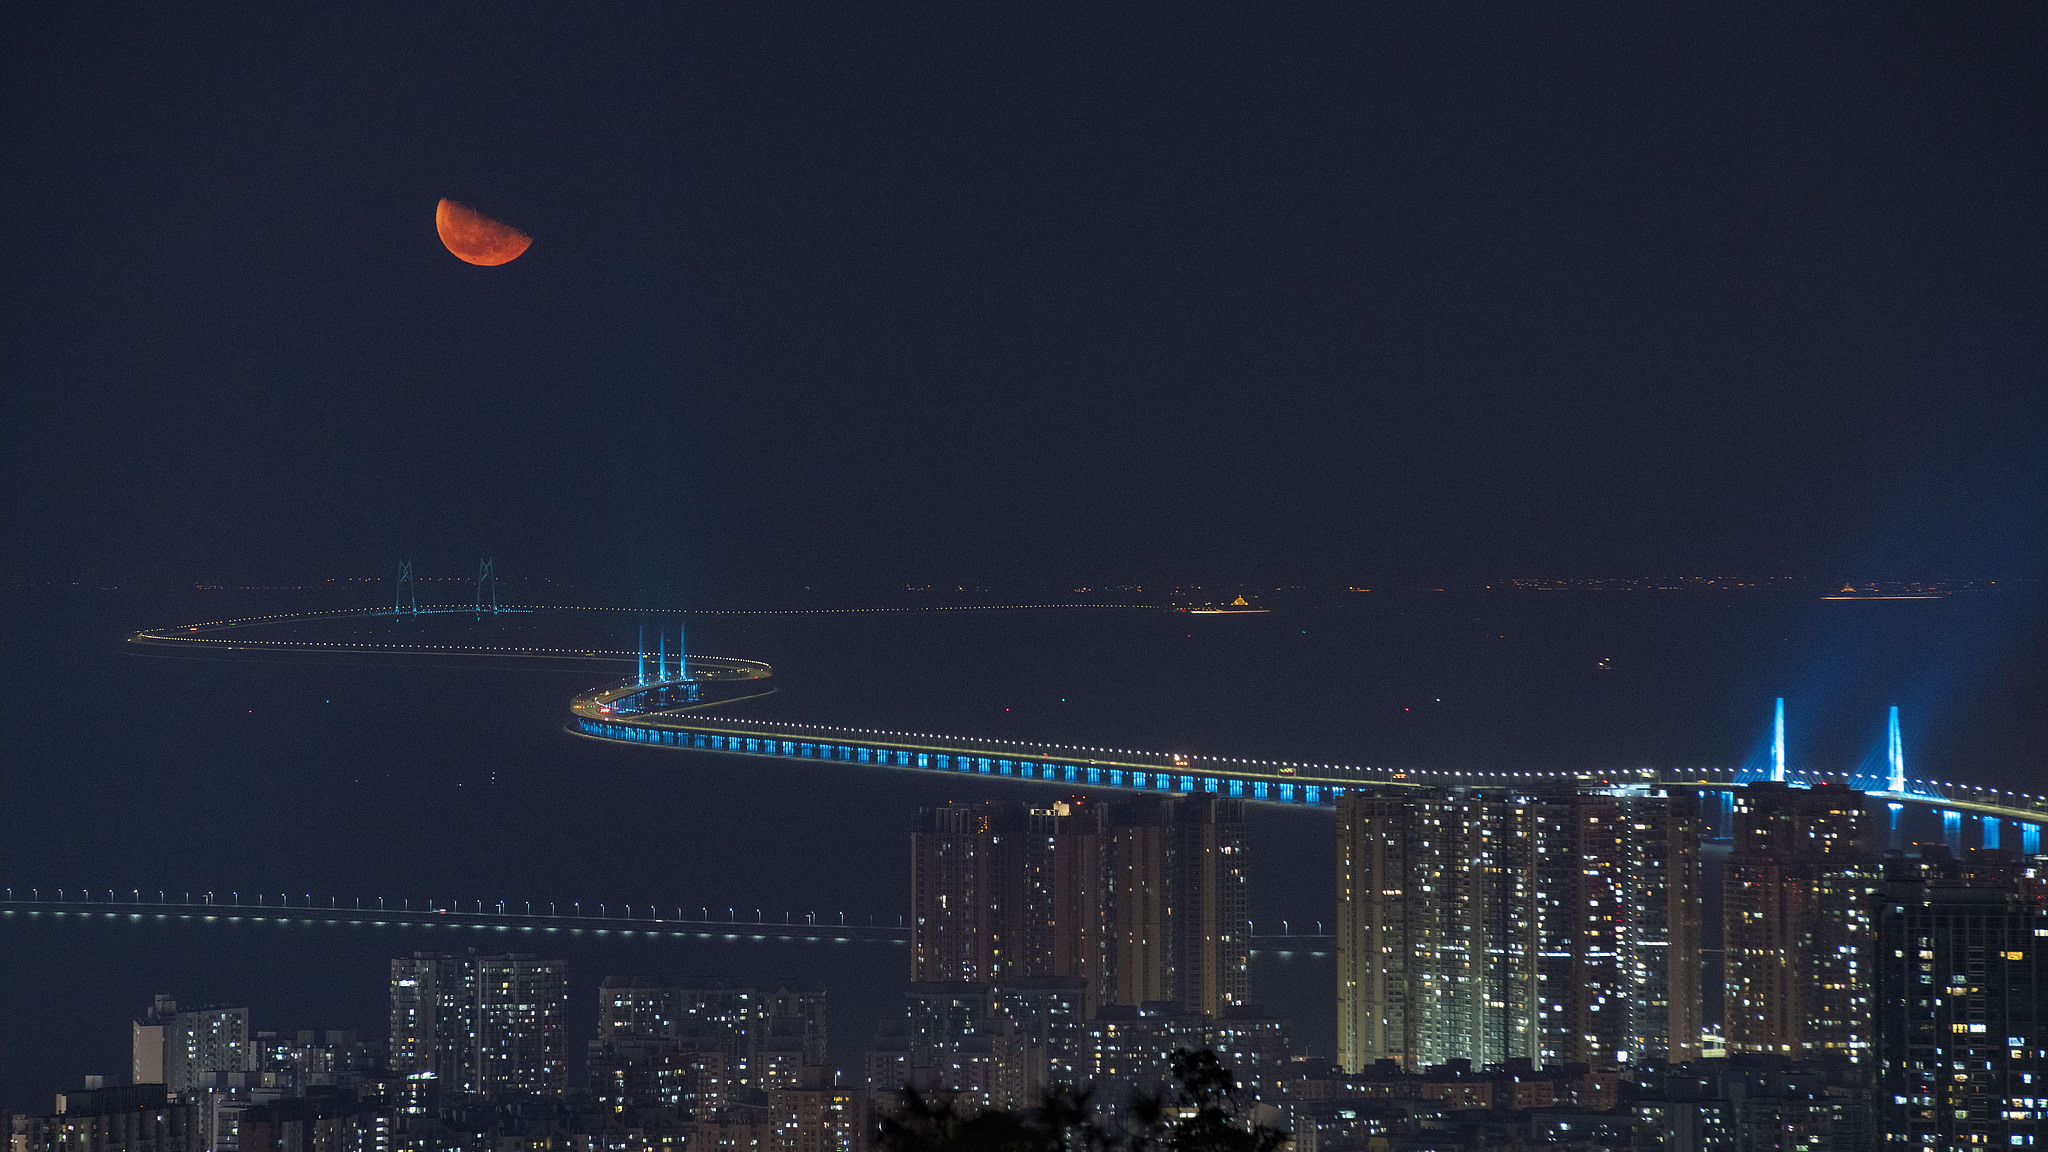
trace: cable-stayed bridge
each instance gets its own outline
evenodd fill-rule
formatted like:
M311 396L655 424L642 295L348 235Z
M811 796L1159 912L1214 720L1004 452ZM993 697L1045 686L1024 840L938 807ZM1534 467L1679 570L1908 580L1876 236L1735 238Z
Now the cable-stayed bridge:
M498 612L637 613L631 609L496 604L492 566L484 563L472 605L423 605L401 601L393 609L281 614L205 622L134 632L131 644L221 653L346 654L567 661L594 667L629 665L631 677L571 700L566 728L579 736L623 744L788 760L828 761L852 769L867 767L1037 782L1075 789L1230 797L1258 803L1328 810L1347 790L1433 786L1606 789L1677 787L1722 794L1723 834L1735 787L1763 779L1800 787L1848 784L1889 805L1894 836L1907 807L1938 811L1951 846L2011 847L2039 852L2041 826L2048 821L2048 797L1961 783L1912 779L1906 775L1897 708L1891 710L1884 775L1788 767L1782 698L1774 710L1768 764L1755 767L1606 769L1511 773L1445 769L1398 769L1025 742L710 716L704 707L772 691L770 665L743 658L685 654L680 626L672 659L666 629L657 629L651 650L644 629L635 648L429 642L413 640L328 641L263 634L271 626L366 617ZM1001 608L1074 608L1070 605L1009 605ZM1966 819L1977 824L1975 837L1963 834Z

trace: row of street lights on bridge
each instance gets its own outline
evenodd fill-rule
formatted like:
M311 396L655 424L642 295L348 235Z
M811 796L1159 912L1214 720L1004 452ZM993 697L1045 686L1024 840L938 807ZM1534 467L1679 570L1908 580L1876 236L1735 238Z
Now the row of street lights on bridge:
M194 902L192 891L182 893L182 906L276 907L291 908L288 893L281 893L279 906L266 905L261 894L256 895L254 905L242 905L238 891L231 891L227 905L217 904L214 891L201 892L201 901ZM506 908L510 901L497 900L494 912L486 912L483 899L475 899L475 915L511 915ZM55 902L94 903L93 889L83 890L74 901L66 900L66 889L56 889ZM409 898L403 898L400 909L389 909L386 897L376 897L376 911L412 911ZM418 911L446 913L448 909L437 906L437 901L429 898ZM819 926L819 912L805 912L805 926ZM646 919L660 922L657 906L645 905ZM599 903L596 918L611 919L608 903ZM826 915L836 915L838 927L848 927L847 915L843 910ZM172 906L165 890L157 890L157 905ZM700 923L712 923L708 906L700 906ZM583 918L580 901L572 903L570 918ZM549 902L547 916L559 919L558 902ZM142 905L141 889L131 889L131 904ZM728 906L728 923L739 923L736 906ZM304 909L314 909L312 895L306 892L302 897ZM757 906L755 924L766 925L764 910ZM42 903L39 888L30 888L30 901ZM533 902L525 900L523 916L534 916ZM119 903L116 890L109 889L105 903ZM14 888L4 888L6 902L15 902ZM675 912L674 921L688 923L679 905ZM633 919L632 904L624 905L623 919ZM371 911L363 907L362 898L357 898L351 911ZM784 926L794 926L794 912L786 912ZM338 897L330 897L329 910L339 910ZM459 914L461 901L456 901L453 908ZM872 914L867 927L876 927ZM903 917L899 916L899 927L904 927Z
M694 923L739 923L736 906L728 906L728 922L717 922L710 919L708 906L700 906L700 920ZM201 894L205 900L195 905L190 891L183 894L185 906L217 906L214 892L209 891ZM477 915L509 915L506 910L507 901L498 901L495 913L485 913L483 900L475 900ZM397 911L412 912L409 898L405 899L401 909L394 910L386 907L386 897L377 897L377 911ZM272 907L262 903L259 895L255 905L241 905L238 892L231 891L229 907ZM805 927L818 927L818 912L806 912ZM446 909L434 907L435 902L430 898L419 912L440 912L445 913ZM598 903L598 919L611 919L608 913L608 903ZM571 918L582 919L581 902L572 902ZM547 916L559 919L557 902L549 902ZM165 890L158 890L158 904L170 907ZM838 927L847 927L846 914L840 911L832 914L838 917ZM1289 920L1282 919L1282 936L1292 935ZM91 890L86 890L77 902L93 903ZM756 908L756 925L766 924L762 908ZM31 901L41 903L40 888L31 888ZM653 905L648 905L648 920L660 922ZM675 922L692 923L684 919L682 907L677 907ZM139 889L131 889L132 903L141 904ZM14 902L14 888L4 889L6 902ZM524 916L534 916L532 901L526 901ZM785 913L784 926L794 926L793 913ZM64 889L57 889L56 902L66 902ZM116 890L108 890L107 903L116 903ZM624 919L632 920L632 905L625 905ZM288 894L281 894L281 903L278 907L289 908ZM311 894L304 894L305 908L312 909ZM352 911L366 911L359 897ZM1316 921L1315 936L1323 935L1322 922ZM330 897L330 910L338 910L337 897ZM900 916L898 928L904 927L904 917ZM868 927L876 927L872 915Z

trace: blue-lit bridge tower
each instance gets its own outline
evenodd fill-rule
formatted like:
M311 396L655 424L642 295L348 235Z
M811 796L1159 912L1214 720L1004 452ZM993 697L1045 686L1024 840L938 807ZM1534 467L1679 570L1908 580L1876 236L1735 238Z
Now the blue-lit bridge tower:
M485 609L486 590L488 586L489 611L494 615L499 613L496 578L494 560L487 558L480 560L476 585L475 612L479 618Z
M1771 770L1770 779L1775 782L1784 782L1786 778L1785 739L1785 699L1776 697L1771 752Z
M615 702L620 711L630 713L674 707L702 702L702 684L689 676L685 647L685 629L679 623L677 657L672 677L666 657L666 630L658 630L654 674L651 680L648 675L644 625L640 627L634 687L653 689L644 693L634 693Z
M418 615L417 588L412 559L400 561L399 573L394 601L393 615L396 616L407 610L407 601L410 597L409 612L414 615Z
M1887 790L1895 794L1903 794L1906 789L1898 706L1892 705L1889 710L1887 742ZM1900 822L1904 804L1897 801L1887 803L1890 820L1889 848L1901 849Z

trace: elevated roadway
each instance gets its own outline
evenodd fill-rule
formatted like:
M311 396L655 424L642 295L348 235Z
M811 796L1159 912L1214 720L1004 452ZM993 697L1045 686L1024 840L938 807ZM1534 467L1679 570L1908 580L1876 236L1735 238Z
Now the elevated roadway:
M1509 773L1377 768L1030 743L717 717L670 705L671 690L664 684L629 681L577 697L570 705L570 730L585 737L647 747L682 749L764 758L810 761L1142 793L1212 795L1287 806L1332 809L1345 790L1464 786L1600 790L1652 785L1723 792L1766 777L1758 773L1712 768ZM1905 791L1888 790L1882 778L1787 770L1786 781L1794 786L1825 784L1860 786L1871 799L2014 823L2017 842L2004 845L2037 852L2041 825L2048 822L2048 798L1967 785L1910 780ZM2003 844L1994 828L1983 836Z
M547 661L594 668L637 665L636 676L571 700L567 729L585 738L649 747L1037 782L1063 787L1161 794L1201 794L1239 798L1255 803L1329 810L1347 789L1458 786L1589 789L1660 785L1722 792L1763 777L1756 773L1721 768L1629 769L1512 773L1380 768L998 740L716 717L701 709L773 690L769 664L744 658L691 655L685 679L655 653L625 648L429 642L406 639L328 640L276 635L280 625L488 613L492 609L452 603L405 613L382 609L252 616L138 631L127 638L138 647L186 652L454 658L482 662L497 660ZM2041 824L2048 823L2048 797L1958 783L1915 780L1896 790L1882 777L1788 770L1784 778L1795 786L1827 783L1860 786L1877 802L1939 810L1951 824L1966 816L1979 820L1983 840L2036 852ZM620 613L632 610L562 606L515 606L507 612ZM2013 843L2001 837L2004 823L2013 824ZM646 674L651 656L657 660L654 677ZM1076 606L1012 605L1014 609Z
M380 897L249 896L140 890L11 888L0 890L0 920L41 918L159 923L307 925L499 934L507 942L581 936L738 943L778 941L893 946L908 945L908 927L830 913L784 913L765 915L759 910L729 909L727 918L714 917L718 909L700 908L698 917L686 916L690 908L481 900L420 900ZM1254 933L1252 953L1325 955L1334 939L1325 932Z

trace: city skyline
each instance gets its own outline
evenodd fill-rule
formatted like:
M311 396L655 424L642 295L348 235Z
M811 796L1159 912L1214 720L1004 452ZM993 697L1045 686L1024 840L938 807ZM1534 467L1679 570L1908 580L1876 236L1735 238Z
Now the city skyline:
M184 1149L273 1148L273 1125L307 1124L342 1140L458 1140L489 1100L560 1099L559 1126L617 1116L627 1148L668 1124L678 1142L733 1138L855 1149L905 1085L981 1108L1028 1109L1046 1090L1086 1091L1113 1105L1160 1088L1173 1050L1206 1046L1228 1057L1246 1096L1299 1130L1338 1122L1327 1100L1401 1102L1372 1130L1397 1137L1422 1104L1532 1135L1575 1122L1666 1135L1790 1123L1839 1149L1869 1148L1873 1131L1908 1132L1929 1148L2032 1131L2038 1012L2048 994L2048 856L1931 842L1879 851L1879 800L1836 785L1799 789L1765 778L1736 787L1729 836L1716 840L1706 823L1719 798L1688 789L1356 788L1337 804L1337 1060L1304 1058L1290 1046L1290 1023L1203 981L1180 941L1228 944L1236 931L1201 890L1202 856L1243 851L1231 801L1200 800L959 804L919 810L906 826L911 845L909 981L902 1021L883 1020L857 1069L833 1068L825 1037L829 984L776 978L608 975L595 987L600 1021L577 1089L567 1059L569 964L542 954L416 953L390 961L389 1045L358 1043L355 1032L254 1032L248 1007L184 1008L165 994L135 1024L129 1085L97 1075L58 1099L56 1116L22 1121L29 1144L136 1122ZM1720 843L1726 1020L1702 1016L1701 851ZM1145 937L1177 941L1154 970L1127 971ZM1145 875L1139 908L1120 910L1119 890ZM1070 917L1099 913L1101 928L1057 931ZM1757 1118L1740 1110L1746 1092L1771 1102Z

